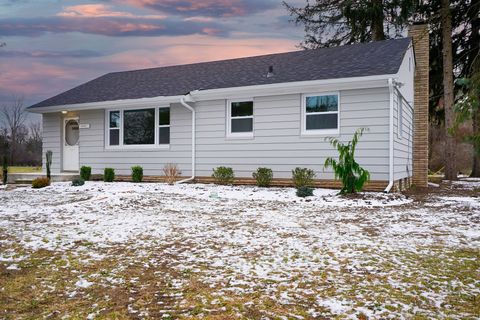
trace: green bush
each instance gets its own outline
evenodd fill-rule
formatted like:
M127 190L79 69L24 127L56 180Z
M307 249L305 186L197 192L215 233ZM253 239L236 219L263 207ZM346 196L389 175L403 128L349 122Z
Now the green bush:
M41 177L34 179L32 182L32 188L42 188L50 185L50 179L46 177Z
M87 166L82 166L80 169L80 177L85 181L86 181L90 180L91 176L91 167Z
M105 182L113 182L115 178L115 172L113 168L105 168L104 171L104 175L103 177Z
M297 189L304 186L312 186L313 184L313 180L315 177L315 173L312 169L304 168L300 168L298 167L293 170L292 171L292 179L294 184Z
M260 187L269 187L273 178L273 172L270 168L260 167L251 175L256 179L256 185Z
M221 166L214 169L213 168L213 172L212 176L217 184L224 185L232 184L234 180L234 173L232 167L227 167Z
M85 184L85 180L82 178L75 178L74 180L73 178L71 185L74 186L81 186Z
M306 186L302 186L298 188L297 187L296 194L299 197L304 197L313 196L313 188Z
M342 188L340 192L341 194L350 193L354 193L362 190L364 185L370 178L369 172L361 167L354 159L355 149L359 139L367 128L358 128L355 132L351 141L346 144L342 143L336 138L327 138L332 146L338 150L339 156L339 160L337 161L330 157L325 160L324 168L332 167L334 172L335 178L336 179L340 178L342 182Z
M133 166L134 167L131 167L132 174L131 172L132 180L134 182L141 182L143 178L143 168L140 166Z

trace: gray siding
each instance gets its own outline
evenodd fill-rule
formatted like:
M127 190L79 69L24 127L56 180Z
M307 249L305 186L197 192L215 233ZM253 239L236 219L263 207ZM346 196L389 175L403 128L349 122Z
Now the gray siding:
M197 176L210 176L213 168L221 165L233 167L237 177L249 177L256 168L262 166L272 168L276 178L290 178L292 169L298 166L315 169L318 178L329 179L334 177L330 170L323 171L323 164L326 157L338 157L337 152L325 140L325 136L301 136L301 94L254 97L254 137L250 139L226 138L226 100L201 101L194 105L197 111L197 139L196 166ZM130 174L130 167L137 164L143 166L145 175L163 175L162 168L167 163L178 163L184 176L191 175L191 112L178 104L173 104L171 108L171 141L169 150L160 149L152 150L110 150L105 148L104 110L79 111L80 124L90 124L90 129L80 129L80 166L85 165L91 166L94 174L102 173L105 167L114 167L118 174ZM361 127L368 127L369 131L362 137L357 148L357 159L360 164L370 171L372 180L388 180L389 149L389 96L388 87L378 88L340 91L340 139L344 141L350 140L354 131ZM44 146L54 151L54 169L60 170L61 151L60 136L60 114L51 115L44 114Z
M45 154L48 150L52 150L52 165L51 167L52 173L59 173L61 170L61 141L62 135L61 131L62 127L61 118L61 113L46 113L42 115L42 138L42 160L43 170L46 171L45 164Z
M318 178L334 178L330 170L323 171L323 164L327 156L336 157L337 153L322 136L301 136L301 94L260 97L254 98L254 139L235 139L226 137L226 100L209 101L196 103L197 117L197 176L210 176L212 168L222 165L233 167L237 176L249 177L257 167L263 166L272 168L275 178L291 178L291 170L298 166L315 169ZM340 92L341 107L340 118L340 140L349 141L353 133L358 127L368 127L370 131L362 137L357 149L357 161L372 173L372 180L388 180L388 157L389 93L387 88L375 88L377 89L347 90Z
M393 114L394 118L394 179L396 180L412 176L413 153L412 155L413 147L413 110L405 99L398 90L394 90L394 110ZM400 128L399 116L403 115L403 119L401 123L404 127ZM399 111L400 103L402 106L402 112L400 115ZM402 134L400 134L400 129L402 130Z
M85 165L92 167L92 173L97 174L103 173L104 167L111 167L115 169L117 174L127 175L131 173L131 167L135 165L141 165L144 169L144 175L163 175L163 168L166 163L176 163L181 168L182 174L186 176L191 175L191 112L179 105L171 105L171 132L170 149L164 149L142 150L141 149L119 150L110 150L105 148L105 110L96 110L82 111L78 114L80 123L90 124L90 129L80 129L80 166Z

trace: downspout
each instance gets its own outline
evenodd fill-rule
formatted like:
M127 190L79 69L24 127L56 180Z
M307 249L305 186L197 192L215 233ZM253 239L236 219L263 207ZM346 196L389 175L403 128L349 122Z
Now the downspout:
M191 177L178 181L177 184L179 184L194 180L195 179L195 175L196 149L196 113L195 109L188 104L186 103L185 98L187 95L180 97L180 103L186 108L192 112L192 124L191 122L192 130L192 153L191 157L192 167L191 171L192 173Z
M390 121L389 128L389 182L387 186L384 191L386 193L390 192L394 184L394 132L393 134L394 128L393 129L394 123L394 80L391 78L389 78L388 81L390 100L390 118L389 123Z

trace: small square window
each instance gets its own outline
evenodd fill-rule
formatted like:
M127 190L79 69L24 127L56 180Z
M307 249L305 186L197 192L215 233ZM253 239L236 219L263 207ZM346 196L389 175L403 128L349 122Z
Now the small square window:
M233 136L251 136L253 133L253 101L232 101L229 105L228 111L229 117L229 126L227 134Z
M339 128L339 94L320 94L318 95L308 95L304 96L304 108L303 113L304 117L303 121L303 132L307 134L310 133L314 134L335 133Z

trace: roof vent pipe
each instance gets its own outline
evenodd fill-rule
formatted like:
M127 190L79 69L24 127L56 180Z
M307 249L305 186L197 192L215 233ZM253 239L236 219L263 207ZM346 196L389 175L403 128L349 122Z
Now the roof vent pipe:
M268 69L268 71L266 77L269 78L274 76L273 67L273 65L270 65Z

